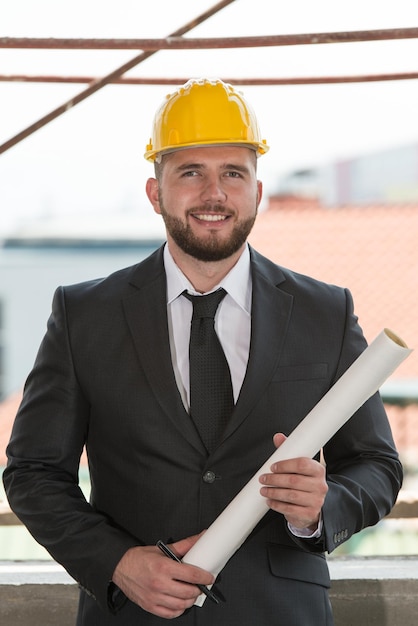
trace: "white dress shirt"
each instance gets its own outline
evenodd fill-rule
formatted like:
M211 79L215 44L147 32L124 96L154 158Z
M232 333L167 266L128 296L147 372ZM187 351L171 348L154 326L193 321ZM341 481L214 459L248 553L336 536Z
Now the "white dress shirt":
M251 327L251 314L252 284L250 268L250 257L247 245L239 260L227 275L212 291L223 287L227 293L219 305L215 317L215 329L229 365L234 396L234 402L236 402L245 376L249 354ZM175 263L166 244L163 255L167 280L167 309L171 355L176 381L185 407L188 412L190 405L189 382L189 352L190 330L193 308L192 302L180 294L185 290L194 295L200 295Z

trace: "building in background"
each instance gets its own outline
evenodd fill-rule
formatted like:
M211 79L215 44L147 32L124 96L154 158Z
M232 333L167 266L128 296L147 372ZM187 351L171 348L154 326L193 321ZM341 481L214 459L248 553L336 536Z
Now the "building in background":
M295 170L279 181L279 194L294 194L299 196L316 197L320 203L326 206L333 207L373 204L418 203L418 142L408 145L379 151L349 159L339 160L329 164L309 169Z

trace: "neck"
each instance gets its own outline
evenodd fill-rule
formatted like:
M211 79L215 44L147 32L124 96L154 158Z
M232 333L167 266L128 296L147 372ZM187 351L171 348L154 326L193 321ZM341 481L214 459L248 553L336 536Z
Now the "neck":
M244 249L245 244L235 253L229 257L220 261L209 262L201 261L185 253L173 242L169 240L168 243L170 252L176 264L191 283L196 291L200 293L205 293L212 290L229 272L238 261Z

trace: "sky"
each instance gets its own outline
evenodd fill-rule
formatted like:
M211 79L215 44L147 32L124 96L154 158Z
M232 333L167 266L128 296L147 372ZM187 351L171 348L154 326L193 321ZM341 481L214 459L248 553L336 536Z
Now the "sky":
M0 238L21 229L34 220L60 218L99 225L108 216L140 215L151 219L152 210L144 193L145 180L154 173L142 154L150 136L154 112L174 86L109 86L104 88L0 156ZM264 181L266 197L277 189L280 178L293 170L313 167L383 149L418 142L418 80L357 84L251 87L240 88L256 111L263 136L272 148L259 162L259 177ZM398 41L218 50L161 51L132 70L129 75L143 77L287 77L344 75L418 71L418 39ZM0 3L0 37L137 38L162 38L215 4L217 0L154 0L150 2L134 0L11 0ZM188 34L192 37L251 36L418 27L418 2L405 0L244 0L237 0ZM0 49L0 74L51 74L104 76L137 55L137 51L73 51ZM47 84L0 82L0 144L86 88L83 84Z

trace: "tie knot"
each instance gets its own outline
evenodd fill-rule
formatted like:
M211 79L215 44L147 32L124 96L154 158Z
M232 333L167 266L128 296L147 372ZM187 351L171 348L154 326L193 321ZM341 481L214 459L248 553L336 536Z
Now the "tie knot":
M222 288L207 295L199 296L195 296L184 291L182 295L183 295L193 303L193 318L202 318L204 317L213 319L219 304L226 295L226 291Z

